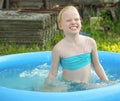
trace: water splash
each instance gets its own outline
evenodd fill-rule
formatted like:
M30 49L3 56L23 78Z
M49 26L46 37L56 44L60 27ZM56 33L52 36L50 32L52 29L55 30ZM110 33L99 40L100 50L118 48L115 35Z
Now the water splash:
M24 67L24 69L19 68L7 69L6 69L2 71L0 71L0 85L5 87L19 89L33 91L41 91L43 87L44 82L49 72L50 67L46 62L45 64L36 66L35 68L27 69L27 71ZM112 74L107 74L109 79L112 81L107 84L103 82L101 82L101 81L94 71L92 69L92 74L91 79L92 77L91 83L87 84L82 84L66 82L62 81L62 82L57 79L63 78L61 76L62 72L61 69L58 73L58 77L53 82L53 86L52 90L51 89L50 87L49 90L53 91L57 92L74 91L85 90L98 88L103 87L109 86L117 83L120 83L120 77L117 76L119 75L114 74L110 75Z

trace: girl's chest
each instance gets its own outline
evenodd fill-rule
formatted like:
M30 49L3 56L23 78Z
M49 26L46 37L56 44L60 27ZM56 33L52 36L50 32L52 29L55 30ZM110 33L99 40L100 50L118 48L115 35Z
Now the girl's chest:
M91 52L91 48L88 46L80 46L82 47L78 46L79 47L74 46L72 47L63 47L62 51L61 52L61 57L64 58L62 57L67 57L77 55L86 53L90 53Z

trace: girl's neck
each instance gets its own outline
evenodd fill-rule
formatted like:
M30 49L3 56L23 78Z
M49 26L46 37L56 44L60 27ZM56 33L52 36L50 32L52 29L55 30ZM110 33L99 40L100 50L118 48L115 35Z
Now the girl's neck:
M72 35L74 34L70 35L70 34L65 36L65 40L69 42L70 42L74 43L72 42L76 43L80 37L80 34L78 33L79 34L76 34Z

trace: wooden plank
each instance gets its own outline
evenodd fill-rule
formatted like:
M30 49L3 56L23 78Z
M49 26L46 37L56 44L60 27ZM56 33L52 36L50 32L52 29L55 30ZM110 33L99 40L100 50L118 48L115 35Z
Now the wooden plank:
M14 0L10 2L10 8L14 8L27 9L41 9L39 8L43 7L43 1L41 0L33 0L35 1L31 0Z
M8 20L5 21L5 20L4 21L1 20L0 23L1 26L0 26L0 30L2 30L2 29L8 29L8 30L29 30L30 29L30 30L45 29L47 27L51 25L49 23L45 24L45 22L44 23L40 21L35 21L35 22L34 21L29 21L29 22L28 21L8 21ZM8 22L7 22L8 21Z
M9 9L10 5L10 1L8 0L6 0L6 9Z
M34 8L32 7L41 8L43 4L44 3L38 2L21 2L17 5L20 7L27 7L31 8L29 7Z
M32 2L42 2L44 0L9 0L12 2L25 2L23 1Z
M25 25L21 26L23 25L19 26L21 25L9 25L5 24L7 25L2 25L0 28L1 32L3 28L4 31L4 29L13 30L13 31L18 30L34 30L35 31L42 28L41 26L33 25L28 25L30 26ZM29 24L29 23L28 22L28 24Z
M0 0L0 9L3 9L4 0Z
M26 36L24 37L29 36L42 36L42 32L41 34L40 31L30 31L32 30L24 31L10 31L6 30L4 31L0 31L0 37L14 36Z

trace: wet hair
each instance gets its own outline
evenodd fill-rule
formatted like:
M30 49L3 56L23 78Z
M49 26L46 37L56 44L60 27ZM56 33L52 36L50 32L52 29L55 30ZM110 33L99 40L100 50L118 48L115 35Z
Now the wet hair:
M58 20L57 18L58 23L60 23L61 19L63 13L70 8L72 8L78 11L77 8L73 6L67 6L63 8L60 12L58 16ZM78 12L78 13L79 13L80 12Z

